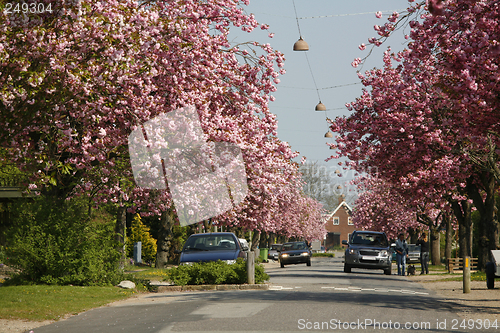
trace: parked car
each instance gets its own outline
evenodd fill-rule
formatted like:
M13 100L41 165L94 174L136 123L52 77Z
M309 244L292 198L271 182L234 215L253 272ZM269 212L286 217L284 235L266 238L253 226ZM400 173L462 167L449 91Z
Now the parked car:
M242 245L234 233L224 232L219 232L217 233L208 233L194 234L189 237L180 253L180 265L189 264L196 262L202 262L222 260L230 264L235 263L237 258L246 258Z
M408 244L408 257L406 262L409 264L419 263L420 261L420 245L412 244ZM396 262L396 256L395 245L394 243L391 247L392 255L392 261Z
M412 264L421 262L420 261L420 252L421 250L420 245L412 244L408 244L408 252L407 263Z
M277 260L279 259L279 252L282 246L282 244L273 244L269 250L268 255L268 259Z
M487 263L486 266L486 280L487 288L490 289L494 289L495 282L495 278L496 278L500 277L500 250L491 250L491 255L492 261Z
M306 263L307 266L311 266L311 259L312 253L310 249L305 242L289 242L283 244L279 253L279 259L281 268L284 268L285 265L292 264Z
M344 268L344 272L350 273L352 268L378 269L382 269L386 275L390 275L392 267L392 255L390 245L384 232L366 231L354 231L351 236L349 242L343 240L342 244L347 246L345 253Z
M247 240L243 238L239 238L240 244L241 246L243 251L248 251L249 249L249 244Z

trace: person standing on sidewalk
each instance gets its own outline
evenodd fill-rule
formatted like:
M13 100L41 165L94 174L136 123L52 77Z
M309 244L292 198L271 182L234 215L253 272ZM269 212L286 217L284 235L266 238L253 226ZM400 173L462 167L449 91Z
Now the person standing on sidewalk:
M419 239L416 244L417 246L420 245L420 252L421 270L421 274L428 274L429 272L428 266L429 258L429 243L428 238L426 233L422 233L422 235Z
M406 242L404 238L404 234L400 233L398 237L398 240L396 240L396 249L395 247L396 255L396 259L398 270L398 275L401 276L405 276L405 272L406 258L408 255L408 247Z

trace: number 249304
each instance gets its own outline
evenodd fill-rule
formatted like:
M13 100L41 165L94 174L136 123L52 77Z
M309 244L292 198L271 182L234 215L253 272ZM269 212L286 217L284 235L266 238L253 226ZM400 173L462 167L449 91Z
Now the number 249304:
M13 3L7 2L4 9L4 13L12 15L13 14L18 14L22 13L26 14L31 13L52 13L53 9L51 3L46 4L33 2L34 3Z

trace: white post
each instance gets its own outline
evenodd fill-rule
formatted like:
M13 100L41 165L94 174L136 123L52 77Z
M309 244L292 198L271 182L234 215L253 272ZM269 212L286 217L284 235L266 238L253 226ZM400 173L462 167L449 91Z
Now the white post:
M247 251L247 264L246 262L247 272L248 284L255 284L255 255L254 251Z

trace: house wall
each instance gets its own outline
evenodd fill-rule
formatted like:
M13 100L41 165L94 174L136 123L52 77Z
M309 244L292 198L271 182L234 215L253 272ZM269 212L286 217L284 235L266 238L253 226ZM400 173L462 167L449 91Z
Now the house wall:
M341 245L343 240L348 240L348 236L356 229L353 225L348 224L350 216L350 213L346 206L343 202L333 215L328 219L325 226L328 233L325 240L325 248L328 249L332 247ZM339 218L339 222L338 226L333 224L335 216Z

